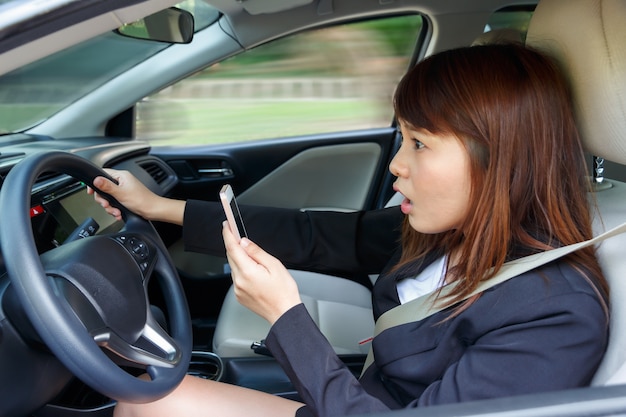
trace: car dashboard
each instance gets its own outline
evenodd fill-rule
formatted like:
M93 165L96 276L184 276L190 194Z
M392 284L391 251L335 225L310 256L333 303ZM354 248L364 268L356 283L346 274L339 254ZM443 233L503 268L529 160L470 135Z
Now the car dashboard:
M59 173L46 173L38 178L32 189L30 211L34 238L38 251L42 253L64 243L70 236L78 234L82 237L86 234L107 233L113 232L123 226L103 210L86 191L86 185L65 174ZM102 167L117 167L130 170L141 178L155 192L163 194L172 188L176 181L174 173L160 160L149 155L149 146L143 142L121 139L114 141L97 138L84 138L61 140L22 135L3 136L5 147L0 143L0 179L4 179L12 167L29 154L46 150L62 150L80 155Z

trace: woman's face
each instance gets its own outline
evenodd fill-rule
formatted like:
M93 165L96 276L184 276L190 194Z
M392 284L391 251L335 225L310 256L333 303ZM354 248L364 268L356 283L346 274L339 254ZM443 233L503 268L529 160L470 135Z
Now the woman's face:
M405 198L401 205L402 212L408 216L410 225L418 232L429 234L439 233L459 228L467 214L470 195L470 162L468 153L459 139L453 135L435 135L424 129L414 130L401 122L402 142L401 147L390 164L389 169L397 178L394 184L394 190L400 192Z

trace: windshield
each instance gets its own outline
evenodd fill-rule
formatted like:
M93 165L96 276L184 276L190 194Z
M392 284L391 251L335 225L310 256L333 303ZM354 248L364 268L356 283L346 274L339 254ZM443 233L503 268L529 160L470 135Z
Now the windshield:
M57 53L11 72L0 77L0 134L21 132L45 120L57 112L140 62L170 46L168 43L132 39L110 32ZM218 19L220 13L202 1L186 0L176 6L194 13L195 28L196 32L205 28Z

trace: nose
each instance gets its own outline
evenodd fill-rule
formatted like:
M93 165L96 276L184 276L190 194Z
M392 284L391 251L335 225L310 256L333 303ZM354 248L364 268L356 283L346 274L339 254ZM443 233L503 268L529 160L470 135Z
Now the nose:
M397 177L403 176L406 172L406 165L403 163L401 155L401 147L396 153L389 165L389 170L391 174Z

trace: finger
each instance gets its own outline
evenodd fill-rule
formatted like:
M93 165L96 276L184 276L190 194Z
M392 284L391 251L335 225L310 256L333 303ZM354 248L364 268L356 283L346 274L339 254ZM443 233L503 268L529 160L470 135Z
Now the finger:
M231 269L237 267L243 258L244 260L247 256L237 241L237 240L231 231L227 221L224 221L222 225L222 231L223 239L226 250L227 255Z
M235 246L239 246L234 236L231 231L227 221L223 221L222 224L222 234L225 246L227 251L234 249Z
M116 185L108 179L102 176L99 176L93 179L93 185L97 190L102 192L109 193L113 190Z
M279 261L273 256L268 253L255 243L247 238L242 238L240 245L245 251L249 257L253 259L257 263L266 266L270 266L275 264Z
M101 196L98 192L99 191L110 194L115 184L106 178L101 176L100 176L93 179L94 188L90 187L87 187L88 194L93 194L95 202L105 209L106 212L117 220L122 220L121 211L117 208L111 205L109 201L105 197Z
M94 195L94 200L104 208L110 207L110 202L97 191L107 193L111 192L106 188L112 188L108 186L112 183L103 177L96 177L94 180L94 185L95 189L88 187L87 193Z
M227 222L224 222L222 231L228 260L232 271L236 277L243 277L247 274L253 274L260 271L257 270L261 266L252 258L248 254L244 248L242 247L233 234L230 229Z
M112 192L116 190L116 187L120 186L124 181L126 171L122 171L109 168L104 168L104 172L108 174L115 181L112 181L108 178L104 176L98 176L94 178L93 183L94 187L101 191L108 192Z
M95 196L95 201L99 204L104 208L107 209L111 207L112 207L108 200L107 200L96 193Z
M114 217L118 220L122 220L122 217L121 212L119 209L112 206L111 207L106 209L107 213Z

